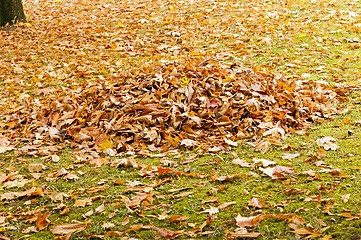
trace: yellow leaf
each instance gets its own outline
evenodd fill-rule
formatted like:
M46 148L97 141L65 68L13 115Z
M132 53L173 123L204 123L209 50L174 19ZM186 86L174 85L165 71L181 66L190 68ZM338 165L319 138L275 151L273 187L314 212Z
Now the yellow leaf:
M122 28L125 28L126 27L123 23L119 22L118 21L117 25Z
M184 85L185 85L189 84L190 80L186 77L188 76L185 76L184 79L181 79L181 83Z
M306 228L301 228L297 229L293 230L295 231L290 231L300 235L305 235L312 234L312 231Z
M113 148L114 145L111 140L107 139L103 142L105 143L99 143L99 147L103 150L110 149L108 148Z

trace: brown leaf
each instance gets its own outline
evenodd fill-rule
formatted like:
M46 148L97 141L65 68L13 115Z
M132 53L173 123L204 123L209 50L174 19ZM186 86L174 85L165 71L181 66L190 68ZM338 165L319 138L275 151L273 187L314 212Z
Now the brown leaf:
M180 193L176 195L171 196L171 198L181 198L186 197L193 194L195 192L183 192L181 193Z
M127 225L130 221L128 217L125 217L122 222L122 226L123 226Z
M77 223L75 224L68 224L51 226L50 229L50 230L53 234L60 235L65 235L70 233L79 232L85 230L87 227L87 223Z
M184 221L190 218L187 216L171 216L169 219L169 223L177 222L182 221Z
M208 203L213 203L217 202L219 198L217 197L211 197L207 199L206 199L201 202L201 204Z
M11 151L15 148L13 147L8 147L0 146L0 154L3 153L8 152L6 151Z
M264 167L267 167L271 165L275 165L276 163L276 162L264 159L261 159L253 158L253 161L258 165L260 165Z
M236 202L227 202L225 203L224 203L218 206L218 209L223 209L228 207L229 206L236 204Z
M36 225L39 231L46 229L49 224L51 223L47 218L50 214L50 212L49 212L42 214L40 212L36 220Z
M0 234L0 239L3 240L11 240L11 239L5 236L1 235Z
M258 198L253 197L249 202L248 200L248 206L259 208L262 208L264 204L264 201L259 201Z
M40 164L28 164L27 167L26 167L29 172L40 172L46 168L44 165Z
M272 178L273 179L286 179L289 174L293 174L294 172L293 168L291 167L279 166L275 166L277 167L271 167L263 169L264 168L260 168L260 172L261 171Z
M232 163L240 166L241 167L248 167L246 168L252 167L252 165L238 158L236 158L232 160Z
M241 228L249 227L253 227L257 225L259 225L259 217L255 216L251 217L242 217L239 213L236 218L236 225Z
M332 142L337 140L336 139L332 137L327 136L316 140L317 145L322 147L326 150L336 150L340 147L336 144Z
M287 195L291 195L298 194L304 192L304 189L292 188L286 188L284 191L285 194Z
M95 213L100 213L105 211L105 207L104 203L100 205L100 206L95 209Z
M92 205L92 200L90 199L77 199L76 201L75 199L74 206L77 207L85 207L87 205Z
M202 212L204 212L209 213L207 214L211 215L215 214L219 212L219 209L215 207L210 206L210 209L207 209Z
M297 229L293 230L295 231L290 231L300 235L310 235L314 232L312 230L305 228L301 228Z
M252 232L248 232L244 227L243 229L242 227L237 229L233 232L229 232L229 234L232 236L230 237L237 238L257 238L262 235L262 233Z
M300 156L300 153L290 154L292 153L285 153L280 157L286 160L290 160L294 158L298 158L296 157Z

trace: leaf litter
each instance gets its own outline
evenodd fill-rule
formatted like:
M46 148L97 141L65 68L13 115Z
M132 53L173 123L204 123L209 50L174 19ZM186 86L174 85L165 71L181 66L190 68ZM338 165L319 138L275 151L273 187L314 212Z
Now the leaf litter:
M260 151L266 152L271 144L276 144L290 132L306 128L311 124L329 119L339 112L339 104L343 97L329 85L308 80L288 78L256 71L234 64L230 65L216 60L203 61L196 59L183 62L173 62L150 69L144 69L138 73L132 72L122 72L117 76L107 80L94 82L84 81L81 87L73 89L64 87L54 90L51 95L27 95L22 98L23 107L12 112L4 126L7 139L31 145L50 145L64 141L74 147L92 150L112 156L125 152L170 151L179 147L208 149L212 147L226 148L236 146L237 142L250 142L257 149L266 144L267 148ZM188 83L181 82L186 78Z
M257 67L244 67L241 61L229 61L236 57L230 52L235 51L239 54L263 54L264 50L257 48L246 34L258 36L264 29L253 23L264 20L263 7L237 5L233 7L242 9L250 22L246 24L236 24L245 35L228 35L224 28L234 19L216 18L213 13L226 10L228 14L232 14L221 4L210 11L200 7L202 14L189 21L178 19L174 13L201 4L194 1L163 5L166 10L160 16L148 18L148 12L163 7L154 1L136 5L131 1L122 1L122 7L102 2L95 6L87 1L40 1L43 11L33 8L41 18L37 24L28 24L17 30L29 39L18 38L2 31L4 49L15 52L16 58L0 60L0 72L5 79L1 104L1 121L0 153L12 154L13 149L20 162L22 155L39 156L49 164L26 164L25 169L30 175L22 175L12 166L0 172L1 186L1 201L9 205L25 199L25 209L11 209L0 213L0 232L16 230L26 233L50 230L54 234L62 236L57 239L67 239L78 232L83 232L96 223L75 221L68 223L68 213L84 209L83 220L102 215L102 233L86 234L87 238L103 238L107 236L127 236L140 230L154 230L158 237L170 239L185 235L193 238L210 235L214 220L230 206L237 205L237 202L220 202L219 193L230 188L234 181L259 177L256 173L225 175L197 173L178 169L174 161L162 159L163 167L148 166L131 158L107 158L125 153L164 157L169 153L179 153L176 149L183 148L215 152L248 143L264 154L273 145L279 145L290 133L305 134L303 130L312 124L329 119L340 113L340 102L346 99L345 89L332 86L324 81L309 80L310 74L288 76L276 75ZM244 237L260 237L262 233L248 231L266 219L283 220L296 234L317 237L324 231L309 225L299 228L306 220L294 214L260 214L269 204L253 193L244 207L253 210L246 218L239 215L235 218L237 229L228 232L231 238ZM97 179L93 186L62 192L47 186L56 181L78 184L85 173L76 169L88 164L98 169L108 165L118 168L123 175L129 167L143 180ZM198 188L208 187L209 182L217 184L228 183L207 191L208 198L201 202L210 206L198 208L197 213L205 215L203 221L195 223L186 216L170 216L170 202L192 199ZM260 172L274 180L284 180L285 185L291 184L296 174L293 167L279 166L275 161L253 158L256 165L237 158L232 163ZM202 38L200 42L212 42L211 38L232 39L231 51L214 54L207 50L197 50L187 41L191 32L197 32L192 25L205 27L205 34L194 33ZM166 197L160 194L161 188L184 176L188 178L210 179L186 188L176 187ZM180 224L176 231L147 224L127 226L131 219L138 218L148 219L154 218ZM59 151L68 145L77 150L71 165L53 170L51 163L62 163ZM303 171L314 180L320 180L319 172L327 172L336 179L351 177L323 163L321 171ZM324 207L324 213L330 213L332 199L321 197L321 193L304 199L315 203L317 208ZM277 18L289 18L283 12L266 12L266 18L279 28ZM151 62L127 69L123 66L131 56ZM127 36L140 36L136 30L153 29L156 39L137 37L131 40ZM315 142L326 150L336 150L337 146L331 138ZM122 223L122 232L110 220L123 210L127 212ZM276 42L276 37L259 37L265 49ZM111 185L124 187L122 191L106 196L102 195ZM283 193L290 195L308 192L304 189L286 188ZM48 212L65 216L65 224L58 224ZM13 224L20 219L32 226L17 230ZM52 206L37 207L39 199L51 200ZM339 215L354 220L360 216L345 211ZM112 26L97 23L111 15L116 18L108 21ZM197 160L197 155L179 163L187 164ZM353 198L345 193L340 199L346 203ZM164 212L150 216L147 211L157 209ZM288 160L298 157L297 153L282 156ZM48 184L35 188L43 178ZM167 54L173 57L163 59L157 55ZM276 209L282 209L286 203L279 203ZM72 11L77 5L82 6L80 11ZM352 40L352 46L356 48L358 41ZM321 184L318 188L322 191L327 188ZM29 55L20 56L18 52L25 52ZM115 66L110 64L117 55ZM216 160L207 165L218 165ZM251 194L244 188L243 195ZM98 20L94 24L94 12ZM9 239L1 234L0 239ZM339 45L343 41L333 40ZM165 29L157 28L160 23ZM160 154L149 154L156 151Z

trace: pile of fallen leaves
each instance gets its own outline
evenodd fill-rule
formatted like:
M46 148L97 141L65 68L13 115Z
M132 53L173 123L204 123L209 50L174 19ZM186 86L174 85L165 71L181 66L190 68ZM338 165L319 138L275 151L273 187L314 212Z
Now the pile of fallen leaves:
M315 122L321 122L338 113L340 104L345 94L345 90L333 88L326 82L283 77L260 71L255 68L248 69L236 64L227 64L215 59L208 58L203 60L195 59L184 62L172 62L154 67L113 74L102 80L94 81L86 79L80 84L69 87L35 89L32 94L22 94L19 98L22 107L9 110L4 114L8 116L3 126L9 138L33 145L50 145L56 142L66 142L73 146L114 155L118 152L136 152L141 150L164 151L180 147L191 148L201 148L216 152L225 147L236 146L241 142L248 142L264 153L272 144L276 144L289 133L302 129Z

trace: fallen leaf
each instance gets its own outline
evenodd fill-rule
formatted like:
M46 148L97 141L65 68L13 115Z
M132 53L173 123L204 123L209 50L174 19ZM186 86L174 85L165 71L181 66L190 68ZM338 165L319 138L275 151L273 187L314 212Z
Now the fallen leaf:
M343 202L344 203L346 203L350 200L351 194L346 194L344 195L340 195L341 199Z
M0 154L3 153L8 152L6 151L11 151L15 148L13 147L8 147L0 146Z
M237 228L234 232L230 232L228 233L232 236L230 237L237 238L257 238L262 235L262 233L252 232L248 232L247 229L243 228L244 227L241 227Z
M107 229L115 227L115 224L110 222L105 222L103 223L102 224L102 228Z
M77 207L85 207L87 205L92 205L92 200L90 199L77 199L76 201L75 199L74 206Z
M65 235L70 233L79 232L85 230L87 227L87 223L75 223L77 224L73 224L55 225L50 227L50 232L57 235Z
M259 225L259 217L255 216L251 217L242 217L239 213L236 218L236 225L241 228L249 227L253 227L257 225Z
M28 171L32 173L35 172L40 172L45 169L47 168L44 165L40 164L28 164L27 167L26 167Z
M125 217L122 222L122 226L126 226L130 221L128 217Z
M36 225L39 231L46 229L49 224L51 223L47 218L50 214L50 212L49 212L42 214L40 212L36 220Z
M328 136L321 138L316 140L317 145L322 147L326 150L336 150L340 147L335 143L332 142L336 141L336 139L332 137Z
M215 207L210 206L210 209L207 209L202 212L204 212L209 213L207 214L211 215L215 214L219 212L219 209Z
M269 176L273 179L283 179L287 178L287 176L294 173L294 171L292 167L279 166L275 166L277 167L267 168L266 169L260 168L260 169L263 173Z
M229 206L236 204L236 202L227 202L225 203L224 203L218 206L218 209L223 209L228 207Z
M271 165L275 165L276 163L276 162L264 159L261 159L253 158L253 160L256 164L260 164L264 167L267 167Z
M312 230L305 228L299 228L297 229L293 230L295 231L291 231L291 232L301 235L310 235L314 232Z
M171 198L183 198L193 194L195 192L184 192L171 196Z
M181 141L180 144L182 146L188 148L196 147L200 145L199 144L197 141L189 139L185 139Z
M248 206L254 207L257 208L262 208L264 204L264 202L260 202L258 199L258 198L253 197L249 202L248 200Z
M101 213L105 211L105 206L103 202L99 207L96 208L94 212L97 213Z
M286 160L290 160L294 158L296 158L300 156L300 153L290 154L292 153L285 153L280 157Z
M252 165L238 158L236 158L232 160L232 163L241 166L239 167L244 167L248 168L253 166Z
M217 202L219 198L217 197L211 197L207 199L206 199L201 202L201 204L209 203L213 203Z

